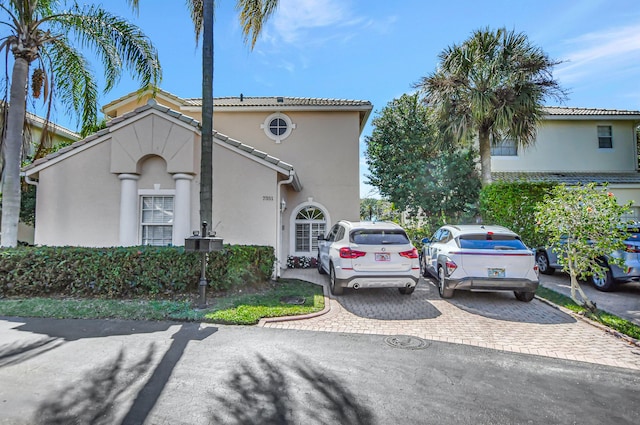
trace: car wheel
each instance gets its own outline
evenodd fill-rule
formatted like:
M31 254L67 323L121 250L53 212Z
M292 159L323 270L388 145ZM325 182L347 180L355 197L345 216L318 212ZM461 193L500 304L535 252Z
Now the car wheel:
M590 278L591 282L597 290L605 292L609 292L613 290L615 286L615 282L610 268L607 265L605 272L603 276L593 275Z
M548 255L544 252L538 252L536 255L536 264L537 262L539 272L543 274L550 275L554 274L555 270L553 267L550 267L549 262Z
M445 288L445 272L443 267L439 267L438 270L438 286L439 294L441 298L451 298L453 295L453 289L449 289Z
M327 273L326 272L323 268L320 259L320 255L318 255L317 262L317 267L319 274L323 275Z
M333 266L334 265L330 264L330 290L333 295L342 295L343 293L344 288L338 285L336 281L335 271Z
M415 289L415 286L411 287L404 287L398 288L399 292L404 295L409 295L413 293Z
M533 300L535 296L535 292L530 292L514 291L514 294L517 300L524 302L529 302Z
M425 278L429 276L429 271L428 273L425 257L425 255L422 255L421 264L420 262L422 275Z

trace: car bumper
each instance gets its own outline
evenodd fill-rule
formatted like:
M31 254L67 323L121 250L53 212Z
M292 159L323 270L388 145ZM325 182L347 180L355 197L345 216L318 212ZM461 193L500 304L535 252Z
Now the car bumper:
M395 275L356 275L344 278L336 278L336 284L344 288L352 288L356 289L365 288L394 288L415 287L419 280L419 269L414 272L416 273Z
M445 283L446 289L478 291L492 290L501 291L510 291L535 292L539 285L539 281L522 278L497 278L493 279L484 277L466 277L459 279L445 278Z

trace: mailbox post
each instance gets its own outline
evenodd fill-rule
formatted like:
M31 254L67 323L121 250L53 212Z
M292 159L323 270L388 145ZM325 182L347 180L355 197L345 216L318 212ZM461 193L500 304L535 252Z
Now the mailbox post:
M202 222L202 232L194 231L192 236L185 239L185 252L197 252L201 253L201 272L199 284L199 298L198 305L200 309L206 307L206 292L207 282L206 278L207 256L208 252L220 251L223 247L223 238L215 238L215 231L213 235L207 234L207 222Z

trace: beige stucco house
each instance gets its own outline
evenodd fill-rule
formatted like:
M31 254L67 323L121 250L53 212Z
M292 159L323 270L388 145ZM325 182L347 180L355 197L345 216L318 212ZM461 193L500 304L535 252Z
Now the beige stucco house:
M274 246L281 266L285 268L287 255L316 256L316 235L340 219L358 220L359 214L359 138L373 106L367 101L280 97L240 97L216 98L214 102L214 154L213 222L209 225L225 243ZM110 119L106 128L89 137L32 164L24 169L25 176L38 184L35 244L85 246L184 245L184 239L199 229L199 187L201 99L183 99L161 90L154 99L134 93L109 103L102 109Z
M66 128L51 122L47 122L45 119L27 111L25 119L26 121L24 136L30 141L29 150L26 154L28 157L32 157L44 134L49 146L53 146L65 144L70 144L79 140L80 135ZM18 228L18 241L23 243L34 244L34 227L19 221ZM4 107L3 101L0 105L0 112ZM0 113L0 123L4 115ZM46 127L46 134L44 132Z
M555 107L547 107L545 117L539 128L535 143L524 149L518 147L511 141L507 140L492 148L492 179L510 181L520 179L535 181L543 180L560 182L570 185L589 182L606 183L620 202L634 201L633 218L640 219L640 179L637 136L636 130L640 124L640 111Z

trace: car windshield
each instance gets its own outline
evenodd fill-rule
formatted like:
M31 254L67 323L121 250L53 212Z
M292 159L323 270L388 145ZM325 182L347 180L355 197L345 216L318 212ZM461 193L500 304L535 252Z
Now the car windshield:
M406 244L410 243L408 238L404 231L391 229L359 229L351 232L350 237L351 242L363 245L374 245L397 244Z
M494 234L471 234L469 235L462 235L458 237L458 243L461 248L492 250L516 250L527 249L523 242L516 235Z

